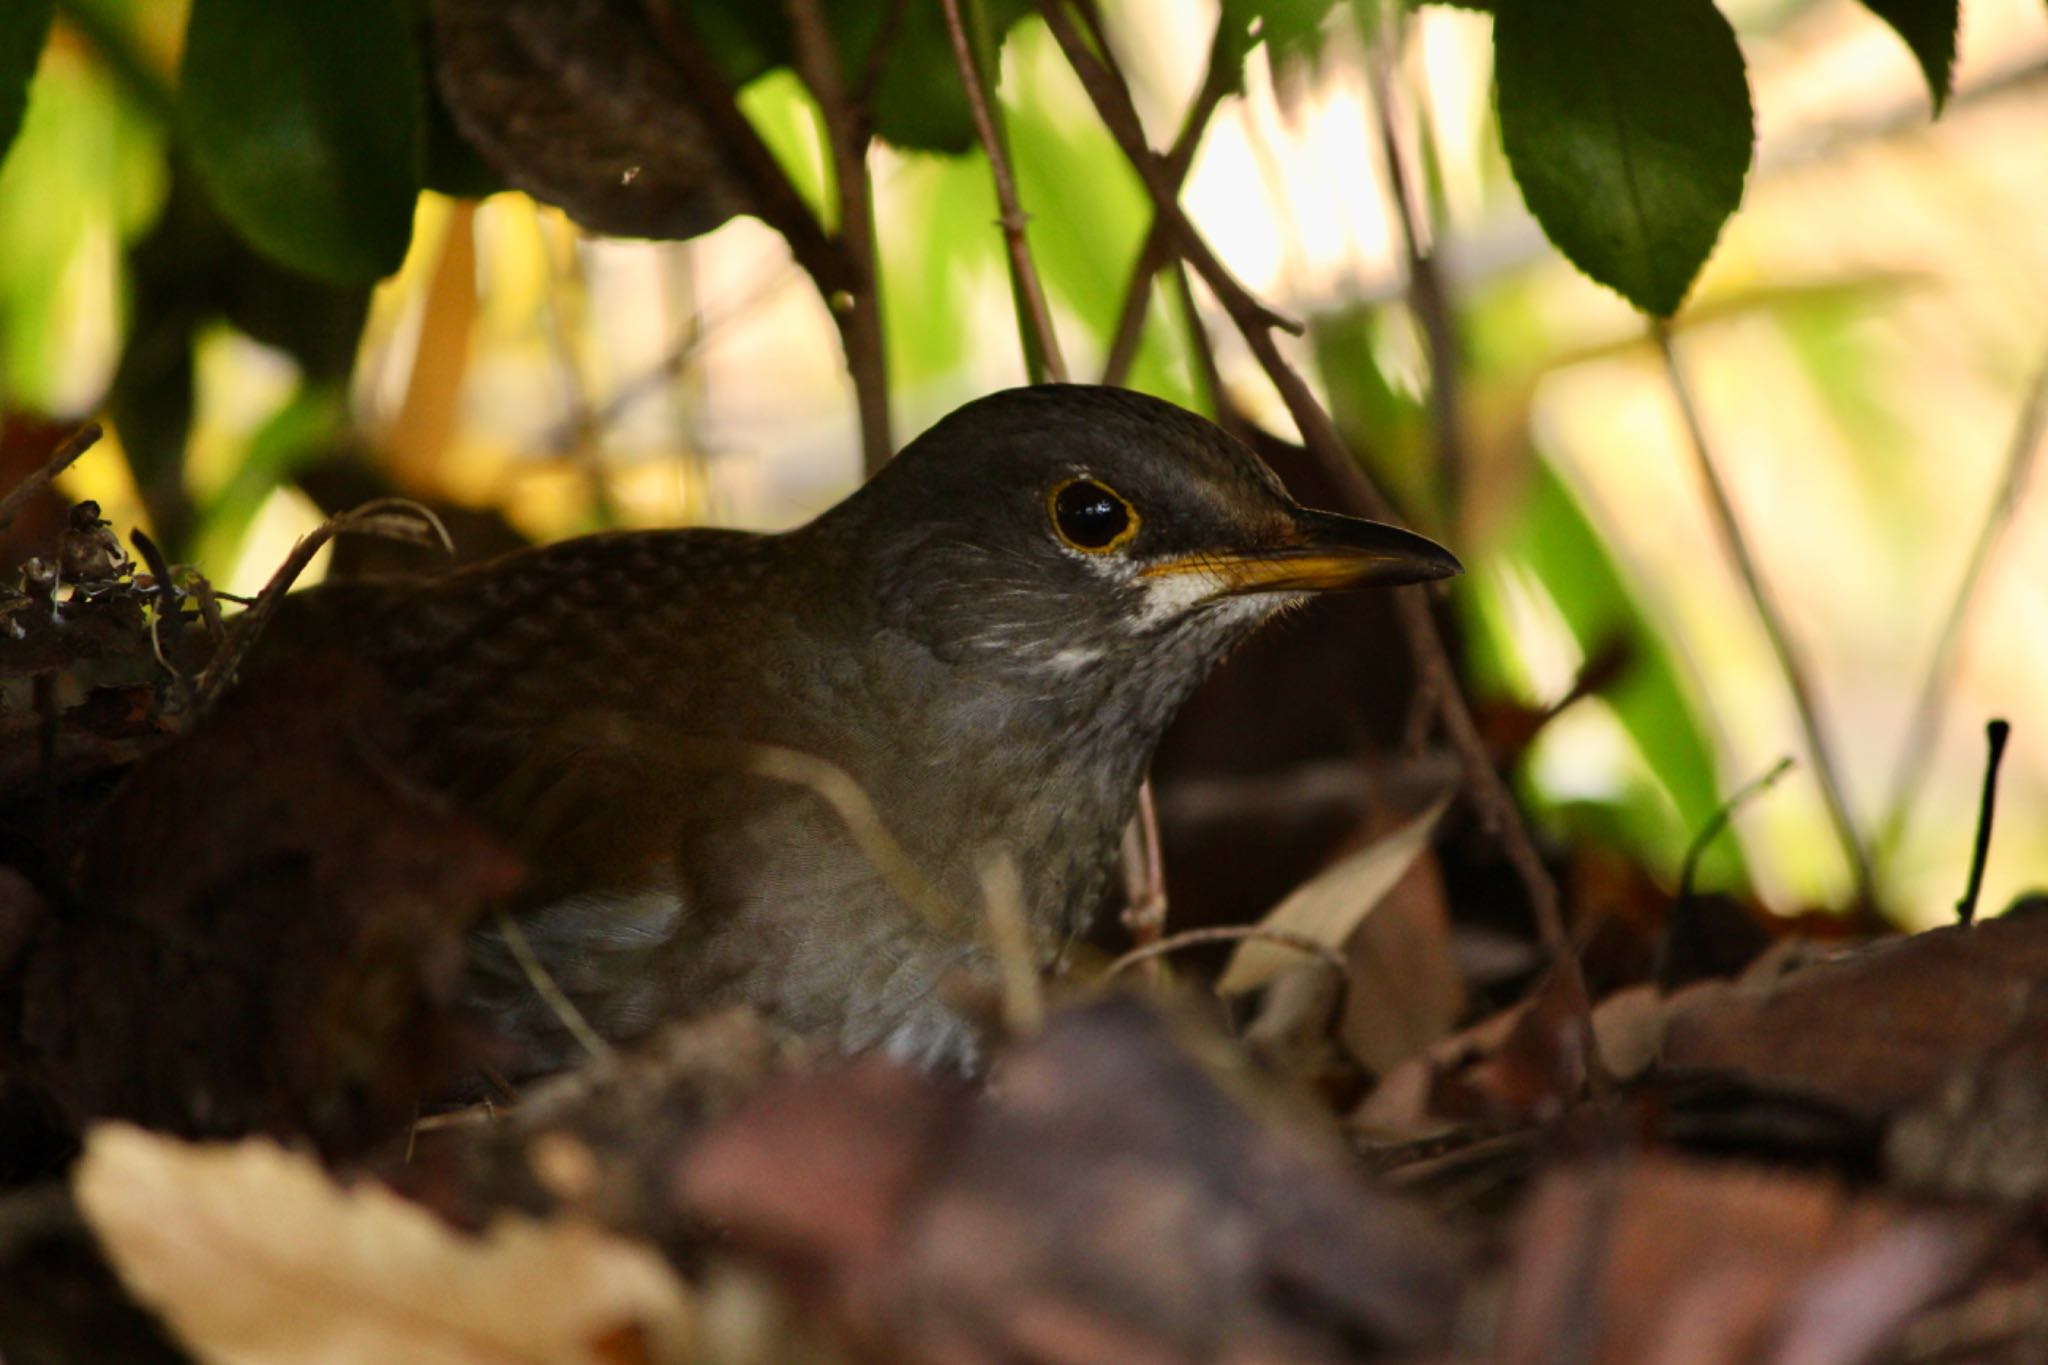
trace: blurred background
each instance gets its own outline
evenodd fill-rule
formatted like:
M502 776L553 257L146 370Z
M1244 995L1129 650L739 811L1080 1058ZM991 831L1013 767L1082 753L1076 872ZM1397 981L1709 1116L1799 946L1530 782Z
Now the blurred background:
M392 490L445 507L472 551L615 525L791 526L839 499L861 476L853 397L828 309L777 235L749 217L682 244L598 240L523 194L421 198L409 257L356 318L349 303L301 282L255 280L224 317L178 307L211 251L167 132L185 8L174 0L62 3L0 182L0 400L9 423L9 484L48 450L20 435L32 417L71 421L99 412L120 373L128 384L108 441L61 480L233 592L252 593L325 511ZM1521 205L1493 120L1488 15L1431 5L1363 40L1356 7L1338 5L1312 43L1279 61L1260 49L1200 144L1182 202L1236 276L1307 331L1282 340L1409 521L1452 545L1471 570L1448 597L1472 687L1505 748L1554 848L1599 847L1669 891L1688 843L1727 794L1791 754L1799 766L1741 812L1701 878L1782 911L1843 906L1854 898L1786 682L1714 522L1675 395L1643 317L1563 262ZM1852 0L1729 0L1748 65L1759 143L1745 198L1673 329L1675 351L1765 587L1795 639L1888 915L1913 926L1947 919L1965 877L1991 716L2015 723L1984 899L1994 909L2048 875L2048 633L2048 511L2028 481L2048 339L2048 10L2037 0L1965 0L1953 94L1938 121L1907 47ZM872 161L885 326L899 441L962 401L1026 377L986 161L875 148ZM1032 247L1076 376L1100 374L1150 215L1148 201L1040 20L1032 16L1003 45L1000 90ZM1155 289L1129 383L1212 412L1195 324L1213 345L1220 392L1260 428L1294 440L1287 412L1208 294ZM1102 16L1157 146L1168 143L1203 77L1213 5L1117 0ZM827 196L826 150L815 106L786 69L747 87L744 108L813 203ZM1402 193L1444 303L1418 308L1399 208ZM149 366L192 373L190 413L150 407ZM1432 377L1425 326L1452 328L1459 367Z

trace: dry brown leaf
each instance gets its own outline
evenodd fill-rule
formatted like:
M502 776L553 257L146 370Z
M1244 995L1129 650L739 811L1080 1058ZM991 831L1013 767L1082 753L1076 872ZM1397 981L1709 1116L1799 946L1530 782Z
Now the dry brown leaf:
M576 1222L502 1218L481 1238L466 1236L376 1184L342 1190L313 1161L258 1138L231 1144L191 1144L123 1124L102 1124L90 1132L73 1181L77 1202L127 1289L160 1315L184 1345L201 1360L292 1365L301 1362L554 1362L682 1359L686 1345L686 1306L681 1282L652 1250Z
M1402 879L1427 844L1450 797L1444 796L1402 827L1339 861L1292 892L1260 922L1260 928L1308 938L1334 949L1339 948L1383 897ZM1216 988L1223 995L1238 994L1261 987L1302 962L1300 951L1273 942L1250 938L1238 944Z

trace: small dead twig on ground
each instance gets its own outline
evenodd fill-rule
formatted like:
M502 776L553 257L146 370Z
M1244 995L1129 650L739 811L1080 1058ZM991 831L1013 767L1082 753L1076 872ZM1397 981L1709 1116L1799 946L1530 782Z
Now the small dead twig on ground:
M1258 925L1206 927L1182 931L1130 950L1115 959L1105 968L1104 979L1113 979L1132 966L1190 947L1216 943L1255 940L1269 942L1298 951L1321 962L1342 976L1347 973L1347 964L1340 953L1310 936Z
M98 422L89 422L59 443L45 462L0 500L0 530L10 525L23 506L98 442L104 431Z
M1965 926L1973 922L1984 875L1992 832L1999 771L2011 728L2009 722L1995 718L1986 725L1988 755L1978 822L1968 882L1964 895L1956 907L1958 921Z
M1856 828L1839 767L1821 726L1816 690L1777 601L1763 581L1748 540L1717 467L1697 405L1676 354L1668 324L1658 319L1651 328L1670 389L1678 406L1713 520L1749 597L1790 691L1829 817L1850 868L1854 898L1859 908L1875 908L1875 886L1868 852Z
M980 877L988 941L997 962L1004 1032L1011 1039L1027 1037L1041 1030L1047 1013L1044 988L1038 970L1020 873L1015 861L1006 850L1000 850L983 864Z
M130 539L136 546L152 575L155 607L149 627L152 650L158 663L171 675L176 706L181 710L193 701L193 680L177 661L182 624L179 614L179 594L172 579L170 565L160 549L143 530L135 528L130 530ZM163 629L168 621L171 629L171 642L168 650L164 644Z
M1895 851L1920 790L1933 751L1969 621L1993 554L2014 519L2031 477L2048 423L2048 356L2044 358L2033 377L2019 411L2005 455L2001 477L1944 620L1897 761L1876 844L1880 860Z
M568 1033L594 1059L608 1058L612 1053L610 1046L592 1027L582 1012L562 989L536 955L523 931L509 913L501 908L494 911L495 926L527 981Z
M191 712L195 719L210 709L233 682L240 667L296 581L318 551L335 536L342 533L370 535L416 545L438 545L452 556L453 542L441 520L426 506L405 498L378 498L332 517L298 541L240 620L229 644L218 653L198 681Z

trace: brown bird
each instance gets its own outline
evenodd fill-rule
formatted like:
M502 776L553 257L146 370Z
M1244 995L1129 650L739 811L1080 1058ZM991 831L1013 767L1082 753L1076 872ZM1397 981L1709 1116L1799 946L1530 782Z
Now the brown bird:
M1224 652L1283 607L1321 591L1437 579L1460 571L1447 551L1404 529L1300 508L1256 455L1210 423L1162 401L1116 389L1051 385L993 394L942 419L861 489L809 524L779 535L698 529L594 534L424 580L326 585L296 597L260 650L274 657L326 639L373 663L403 699L419 770L514 842L534 874L514 919L524 943L599 1034L628 1038L669 1017L739 1000L847 1050L877 1048L928 1064L974 1065L980 1039L941 988L951 975L992 969L983 913L988 868L1008 859L1036 951L1049 963L1104 899L1147 761L1174 712ZM487 927L476 941L473 1000L501 1030L531 1045L533 1070L574 1060L568 1034L501 934Z

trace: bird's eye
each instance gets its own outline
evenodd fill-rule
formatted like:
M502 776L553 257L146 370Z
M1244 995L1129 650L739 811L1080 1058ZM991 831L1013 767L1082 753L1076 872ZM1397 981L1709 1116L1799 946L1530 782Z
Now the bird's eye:
M1103 553L1120 547L1135 536L1140 518L1128 501L1108 487L1091 479L1080 478L1061 483L1050 495L1049 506L1052 523L1061 540L1071 547L1089 553Z

